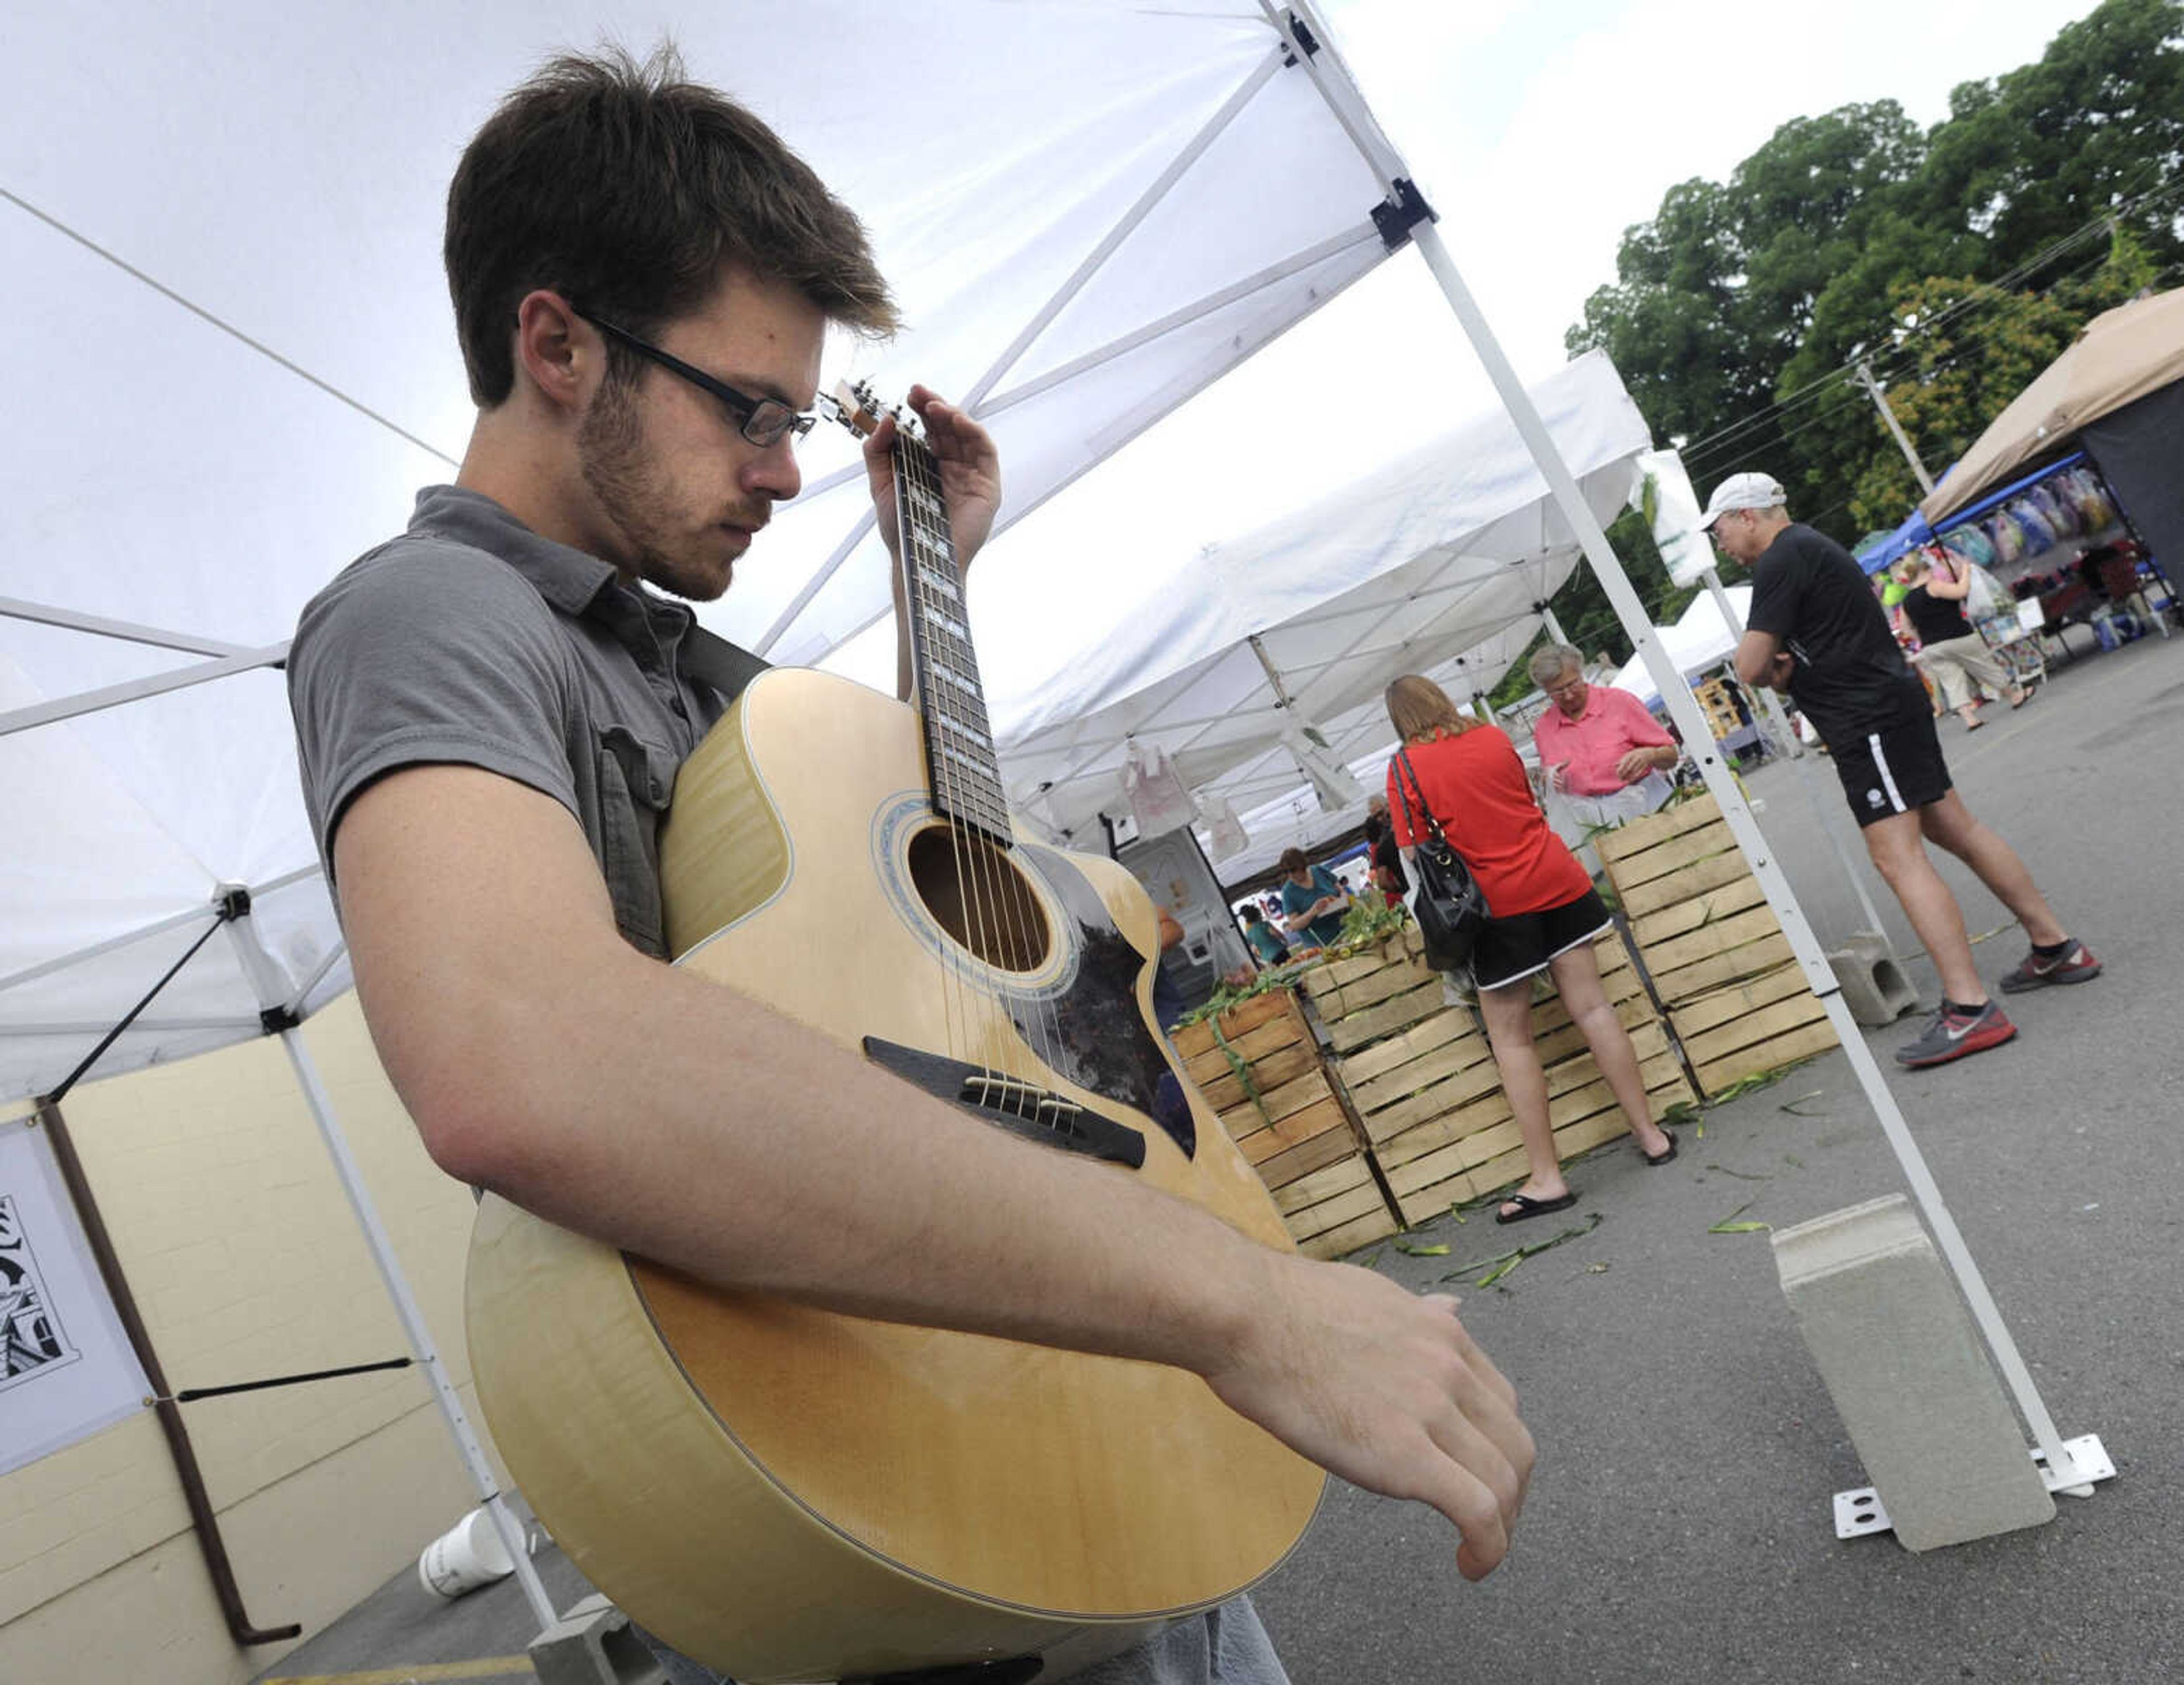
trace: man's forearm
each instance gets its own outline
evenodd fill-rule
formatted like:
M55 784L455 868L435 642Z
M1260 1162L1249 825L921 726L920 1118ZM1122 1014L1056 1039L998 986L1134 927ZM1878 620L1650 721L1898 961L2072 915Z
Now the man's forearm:
M1013 1138L905 1084L752 999L632 953L574 991L556 1018L493 1026L506 1053L481 1071L472 1104L493 1108L473 1161L453 1168L550 1220L710 1281L793 1297L859 1314L1175 1364L1202 1371L1220 1362L1277 1255L1121 1170Z

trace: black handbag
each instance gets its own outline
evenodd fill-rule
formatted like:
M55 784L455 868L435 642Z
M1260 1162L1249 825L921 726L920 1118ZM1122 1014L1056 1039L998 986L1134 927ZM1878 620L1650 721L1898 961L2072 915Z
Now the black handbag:
M1429 965L1442 970L1467 970L1478 939L1492 913L1474 875L1449 842L1427 803L1405 748L1397 756L1403 776L1397 778L1397 792L1412 840L1418 890L1413 906ZM1425 814L1423 831L1412 812L1404 778L1418 792L1418 807Z

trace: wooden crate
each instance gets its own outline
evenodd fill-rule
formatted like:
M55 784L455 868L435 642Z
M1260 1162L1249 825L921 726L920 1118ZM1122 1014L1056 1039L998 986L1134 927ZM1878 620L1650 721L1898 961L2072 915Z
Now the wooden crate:
M1175 1032L1173 1039L1189 1076L1217 1113L1223 1126L1272 1193L1299 1248L1316 1256L1334 1256L1395 1232L1397 1218L1386 1204L1349 1114L1323 1062L1314 1030L1294 991L1271 991Z
M1406 1225L1412 1226L1474 1195L1522 1181L1527 1173L1518 1130L1483 1031L1468 1007L1445 1004L1439 975L1424 967L1412 943L1406 950L1331 976L1315 990L1315 1006L1329 1026L1339 1076ZM1534 1008L1535 1036L1548 1082L1550 1116L1564 1156L1623 1132L1626 1126L1568 1012L1551 991ZM1692 1096L1628 952L1612 932L1595 944L1607 995L1634 1039L1656 1109ZM1329 1009L1351 1003L1355 1009L1337 1017Z
M1594 842L1637 945L1703 1094L1715 1096L1744 1077L1774 1070L1838 1044L1821 1002L1812 994L1785 935L1711 795L1706 794L1598 837Z

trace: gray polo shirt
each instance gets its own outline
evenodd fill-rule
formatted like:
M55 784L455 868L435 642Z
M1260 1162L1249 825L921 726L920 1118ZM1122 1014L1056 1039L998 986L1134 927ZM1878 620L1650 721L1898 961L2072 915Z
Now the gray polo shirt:
M378 776L419 763L466 763L521 781L559 800L580 823L608 885L621 933L642 951L665 958L656 835L680 765L731 699L691 674L695 619L688 607L622 583L604 561L539 537L489 498L453 486L421 491L409 531L353 563L304 609L287 665L305 800L330 883L333 832L349 801Z

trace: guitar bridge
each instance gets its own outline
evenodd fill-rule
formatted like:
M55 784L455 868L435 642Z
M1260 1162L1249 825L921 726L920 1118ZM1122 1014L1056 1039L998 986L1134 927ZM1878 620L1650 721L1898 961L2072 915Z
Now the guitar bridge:
M868 1036L861 1043L866 1057L928 1093L949 1100L983 1120L1048 1145L1139 1169L1144 1165L1145 1141L1142 1133L1089 1109L1057 1091L1008 1075Z

